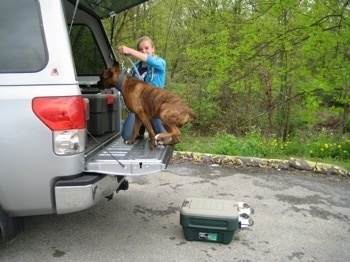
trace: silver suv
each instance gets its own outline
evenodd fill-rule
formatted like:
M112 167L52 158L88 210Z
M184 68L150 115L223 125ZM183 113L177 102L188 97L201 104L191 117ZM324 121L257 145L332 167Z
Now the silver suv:
M0 232L0 240L4 242L13 239L23 228L22 218L26 216L49 214L61 214L79 211L91 207L102 199L113 197L114 193L128 188L127 176L155 173L165 169L171 157L173 148L167 145L150 151L147 138L138 140L133 146L123 144L120 134L125 109L119 92L102 93L97 87L99 76L103 70L114 63L115 57L101 20L146 1L142 0L129 1L73 0L50 1L38 0L12 0L0 2Z

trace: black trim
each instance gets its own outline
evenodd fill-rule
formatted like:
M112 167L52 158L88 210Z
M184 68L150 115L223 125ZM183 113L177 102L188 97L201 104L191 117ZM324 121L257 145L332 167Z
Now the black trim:
M58 180L55 185L55 187L59 187L78 186L82 186L89 185L93 184L102 179L107 175L103 174L85 173L84 174L83 172L83 176L76 177L74 178Z
M111 15L120 13L133 7L148 1L149 0L137 0L129 1L131 0L126 1L116 0L109 1L103 0L79 0L79 8L91 14L95 14L93 15L100 18L100 19L104 19L110 17ZM77 0L67 0L70 2L74 5L76 4Z
M163 162L166 166L166 169L172 157L173 149L174 151L174 147L173 145L169 145L168 144L167 149L164 159L163 157Z

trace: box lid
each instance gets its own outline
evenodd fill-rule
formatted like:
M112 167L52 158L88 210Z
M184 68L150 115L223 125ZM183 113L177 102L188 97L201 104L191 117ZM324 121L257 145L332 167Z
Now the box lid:
M194 197L190 197L185 199L182 205L180 212L183 215L189 216L204 217L211 218L232 219L238 219L238 207L237 202L229 200L213 199L198 198Z

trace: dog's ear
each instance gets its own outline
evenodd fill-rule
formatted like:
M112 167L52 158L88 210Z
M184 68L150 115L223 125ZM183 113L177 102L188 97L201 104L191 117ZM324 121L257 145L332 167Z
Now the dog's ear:
M112 68L113 67L119 69L120 69L120 65L118 61L114 61Z
M108 69L104 71L103 75L103 79L105 79L110 78L113 74L113 70L109 69Z

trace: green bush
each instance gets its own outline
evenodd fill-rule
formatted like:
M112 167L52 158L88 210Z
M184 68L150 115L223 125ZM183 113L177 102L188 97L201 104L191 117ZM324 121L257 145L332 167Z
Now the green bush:
M317 160L344 166L346 168L350 168L350 139L346 137L340 137L327 132L323 130L319 133L315 134L301 134L288 139L288 141L283 141L275 136L263 137L258 130L254 130L243 137L239 138L231 134L221 133L214 137L192 136L187 129L182 136L182 143L176 145L175 150L182 151L189 151L205 153L239 156L245 156L265 158L272 158L287 159L291 157L302 158L309 160Z

